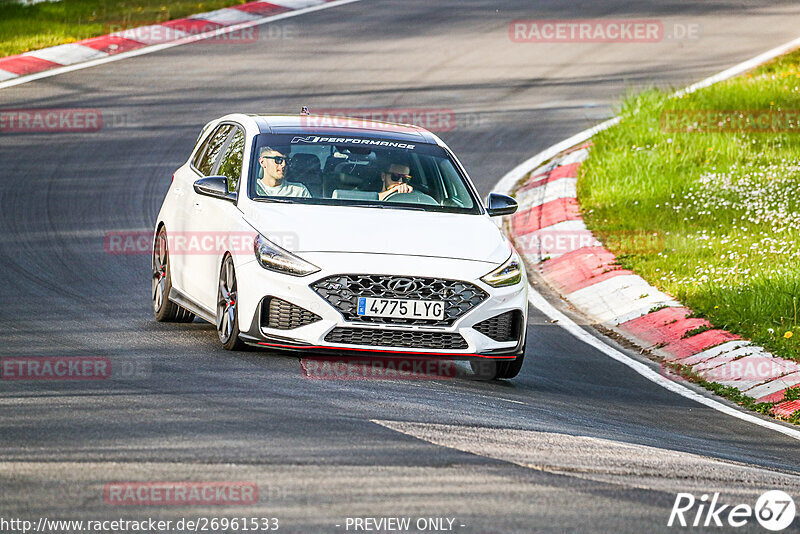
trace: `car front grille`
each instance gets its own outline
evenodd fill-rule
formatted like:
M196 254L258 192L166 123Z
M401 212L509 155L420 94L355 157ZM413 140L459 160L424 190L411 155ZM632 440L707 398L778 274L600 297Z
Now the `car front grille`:
M396 347L422 349L466 349L468 345L465 339L459 334L455 333L397 330L386 330L370 328L360 328L336 327L326 335L325 341L332 343L355 345L361 345L385 347Z
M349 321L369 323L419 325L436 326L449 326L488 297L487 293L473 284L467 282L437 278L392 276L388 275L334 275L310 284L312 288L335 308ZM358 297L387 298L438 301L444 301L444 320L367 317L357 315Z
M519 338L519 331L521 320L521 312L517 310L512 310L480 322L473 326L474 329L492 339L499 342L512 341L517 341Z
M281 299L274 297L268 297L263 300L261 311L261 323L262 327L284 330L288 330L301 327L315 322L321 320L321 317L303 308Z

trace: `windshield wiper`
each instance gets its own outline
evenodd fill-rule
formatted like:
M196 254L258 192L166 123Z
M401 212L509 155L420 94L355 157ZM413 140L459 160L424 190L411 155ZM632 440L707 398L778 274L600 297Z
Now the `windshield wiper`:
M419 211L427 211L422 207L404 205L400 205L389 203L376 203L374 204L353 204L350 206L357 207L375 208L386 209L405 209Z
M347 206L354 207L375 208L379 208L383 209L389 207L382 203L367 204L361 203L357 203L359 204L350 204Z
M256 197L252 199L259 202L267 202L290 203L294 203L293 201L288 199L289 198L271 197Z

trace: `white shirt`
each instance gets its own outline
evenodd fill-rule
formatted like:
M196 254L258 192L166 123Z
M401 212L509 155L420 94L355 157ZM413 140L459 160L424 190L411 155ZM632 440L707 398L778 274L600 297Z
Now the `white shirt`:
M304 184L295 183L284 181L278 186L273 187L265 186L262 181L258 180L256 184L256 191L258 195L263 196L293 197L308 198L312 196Z

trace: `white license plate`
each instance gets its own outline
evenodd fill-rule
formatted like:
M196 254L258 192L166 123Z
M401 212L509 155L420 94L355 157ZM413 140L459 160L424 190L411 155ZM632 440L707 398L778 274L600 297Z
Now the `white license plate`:
M415 319L444 319L444 301L433 301L398 299L371 298L367 297L359 297L357 313L359 316L376 317L402 318Z

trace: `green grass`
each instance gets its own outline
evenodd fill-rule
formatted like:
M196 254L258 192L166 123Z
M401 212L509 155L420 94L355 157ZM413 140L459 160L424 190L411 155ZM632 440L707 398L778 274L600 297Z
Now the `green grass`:
M668 131L661 124L663 112L680 113L686 110L769 110L783 112L800 110L800 52L791 53L750 73L680 98L670 98L670 91L648 90L625 99L621 108L622 123L596 135L590 156L581 169L577 192L587 225L600 237L619 236L635 230L663 238L653 247L628 247L624 238L608 239L607 244L623 267L631 269L654 285L672 295L714 324L750 339L785 358L800 360L800 329L797 324L800 304L800 127L794 122L789 131L726 132Z
M800 385L795 387L787 388L784 395L783 401L787 401L800 400Z
M8 0L0 0L0 57L71 42L106 34L114 31L181 18L194 14L245 3L245 0L206 0L202 2L183 0L125 0L121 1L103 0L64 0L57 2L44 2L28 6L13 3Z

